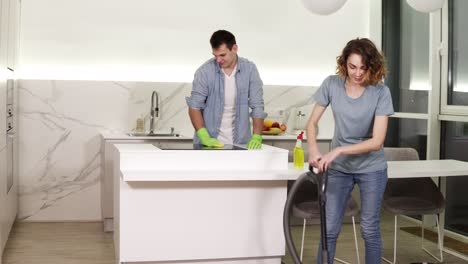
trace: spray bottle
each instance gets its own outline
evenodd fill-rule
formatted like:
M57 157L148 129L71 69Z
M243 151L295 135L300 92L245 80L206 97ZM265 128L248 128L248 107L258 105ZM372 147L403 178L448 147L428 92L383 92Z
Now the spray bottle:
M304 152L302 146L303 135L304 133L302 130L299 135L298 134L297 139L293 154L293 159L294 167L299 168L303 168L304 166Z

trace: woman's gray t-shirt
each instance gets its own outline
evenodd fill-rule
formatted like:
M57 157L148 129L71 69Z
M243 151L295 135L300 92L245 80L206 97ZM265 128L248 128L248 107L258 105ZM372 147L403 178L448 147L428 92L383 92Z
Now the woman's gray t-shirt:
M346 94L345 85L345 80L341 77L337 75L332 75L325 79L318 90L313 97L318 104L325 107L331 105L335 121L334 136L332 142L332 149L340 146L344 146L359 143L372 137L374 120L374 116L391 115L394 113L390 91L387 86L380 84L373 86L367 86L360 97L353 99ZM355 155L341 155L332 162L331 168L346 173L363 173L379 171L387 168L387 163L384 154L383 147L379 150Z

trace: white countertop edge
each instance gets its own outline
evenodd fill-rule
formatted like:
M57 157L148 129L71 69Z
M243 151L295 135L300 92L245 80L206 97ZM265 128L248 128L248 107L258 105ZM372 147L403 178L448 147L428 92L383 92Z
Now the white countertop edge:
M261 171L192 171L163 171L123 170L121 172L122 179L129 182L134 181L264 181L287 180L296 180L302 174L308 170L308 163L304 163L304 168L294 168L292 163L289 163L287 169L283 170ZM417 161L388 161L389 171L389 178L407 178L430 177L463 176L468 175L468 162L453 160L422 160ZM158 174L157 178L154 176L154 172Z
M286 170L264 171L154 171L132 170L121 170L120 175L123 181L130 182L136 181L165 182L172 181L170 182L189 181L262 181L291 180L295 179L303 172L299 171L292 171L285 169ZM156 172L158 176L154 176Z
M114 133L100 132L101 138L105 140L153 140L151 139L158 140L193 140L193 137L189 137L182 135L181 135L177 137L157 136L130 136L124 133Z
M460 176L468 175L468 162L450 159L444 160L428 160L406 161L388 161L388 170L389 178L400 178L433 177Z
M105 140L149 140L153 139L158 140L164 139L169 140L178 140L176 139L185 140L193 140L192 136L189 137L184 135L180 135L179 137L159 137L151 136L153 137L139 136L130 136L125 133L116 133L100 132L101 137ZM298 135L290 134L283 134L281 135L262 135L264 140L296 140ZM324 137L319 136L317 139L319 141L331 141L333 137L328 137L324 136ZM304 137L305 141L306 139L305 135Z
M118 143L114 144L115 148L117 148L118 149L120 153L142 153L140 154L149 153L153 153L157 151L162 151L151 143L137 144L129 143L125 142L123 143Z
M195 172L191 171L152 171L122 170L121 175L124 181L264 181L287 180L296 180L302 174L308 171L308 163L304 163L304 168L294 168L292 163L289 163L287 169L283 170L261 171L199 171ZM388 161L388 175L390 179L399 178L437 177L456 176L463 176L468 175L468 162L456 160L421 160L417 161ZM156 180L153 173L159 173Z
M154 145L150 143L142 144L122 143L118 143L114 146L122 153L150 153L154 152L163 153L190 153L202 151L206 150L163 150ZM222 149L218 150L214 149L208 151L211 152L216 152L222 151L222 153L232 153L232 152L236 153L243 154L247 151L251 153L287 153L288 150L263 144L261 149L244 150L240 151L238 150L234 150ZM245 144L235 145L241 147L246 148Z
M281 134L279 135L262 135L263 139L266 140L297 140L297 135L291 134ZM332 137L320 137L320 136L316 138L318 141L331 141L332 139ZM304 140L306 141L307 139L304 135Z

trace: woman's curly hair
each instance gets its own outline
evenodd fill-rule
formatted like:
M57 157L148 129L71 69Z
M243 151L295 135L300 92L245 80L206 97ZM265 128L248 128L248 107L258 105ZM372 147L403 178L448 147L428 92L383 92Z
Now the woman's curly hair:
M347 61L348 57L352 54L356 54L362 56L362 63L366 66L367 70L364 77L363 82L364 86L370 85L374 86L383 81L383 79L387 73L384 56L379 52L374 43L370 40L366 38L357 38L348 42L343 50L341 55L337 57L337 66L336 73L346 79L348 75L347 68Z

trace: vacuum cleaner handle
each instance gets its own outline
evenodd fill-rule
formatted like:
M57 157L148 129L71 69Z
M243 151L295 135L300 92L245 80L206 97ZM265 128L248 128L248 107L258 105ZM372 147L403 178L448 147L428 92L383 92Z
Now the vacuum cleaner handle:
M309 171L315 176L316 180L317 189L319 204L320 215L321 231L321 256L322 264L329 264L328 255L329 257L328 250L327 236L326 225L326 192L328 180L328 174L326 170L319 175L314 173L313 167L309 165Z
M326 192L328 180L327 170L322 173L322 175L320 183L322 183L316 187L320 190L318 190L319 206L320 211L321 227L321 243L322 247L321 252L321 256L322 264L328 264L329 262L329 258L327 238L326 212Z
M295 264L302 264L297 252L294 242L292 238L290 227L290 217L292 209L295 196L300 187L304 182L309 181L317 185L319 202L320 209L321 229L322 248L321 253L322 264L328 264L328 248L326 234L325 202L325 196L324 194L326 190L327 177L326 172L321 174L322 178L313 171L313 167L309 165L309 171L300 175L293 185L289 191L284 210L283 217L283 227L286 240L286 244L289 252Z

